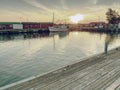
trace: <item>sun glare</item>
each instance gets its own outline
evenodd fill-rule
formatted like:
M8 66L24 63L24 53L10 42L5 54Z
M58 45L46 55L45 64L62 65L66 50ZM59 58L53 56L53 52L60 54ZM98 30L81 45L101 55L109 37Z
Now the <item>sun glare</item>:
M84 16L80 14L75 14L77 15L70 16L70 21L74 23L78 23L80 21L84 19Z

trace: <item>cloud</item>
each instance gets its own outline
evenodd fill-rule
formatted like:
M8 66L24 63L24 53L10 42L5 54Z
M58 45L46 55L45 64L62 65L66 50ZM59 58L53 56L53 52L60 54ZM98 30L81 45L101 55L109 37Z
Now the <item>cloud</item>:
M109 6L114 4L115 3L120 3L120 0L98 0L97 5L108 5Z
M92 0L93 4L97 4L98 0Z
M29 4L37 8L39 8L43 10L48 11L48 12L52 10L50 9L46 6L41 3L40 3L35 0L22 0Z
M109 7L110 8L111 8L119 12L120 12L119 7L120 9L120 0L0 0L0 12L1 10L0 18L4 18L5 16L6 20L8 20L7 16L11 17L15 22L15 18L13 17L18 17L20 16L24 18L29 17L27 16L31 17L31 20L34 17L40 18L40 20L44 20L44 21L48 20L52 20L52 13L55 12L55 18L56 20L61 19L63 19L76 14L79 13L86 15L88 21L88 18L94 20L98 20L98 16L101 16L104 20L105 18L105 13Z
M66 0L60 0L63 7L63 9L68 9L66 2Z

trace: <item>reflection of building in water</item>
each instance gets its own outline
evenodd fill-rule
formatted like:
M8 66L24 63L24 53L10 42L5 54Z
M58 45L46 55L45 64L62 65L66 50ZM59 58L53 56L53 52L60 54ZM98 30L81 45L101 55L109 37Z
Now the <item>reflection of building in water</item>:
M3 41L14 40L15 37L12 35L0 35L0 40Z
M44 33L40 34L38 33L34 33L32 34L26 34L22 35L24 36L24 39L28 39L37 38L45 37L49 37L49 33Z
M5 41L14 40L18 39L16 40L27 39L40 38L45 37L49 37L49 33L43 33L41 34L37 33L29 34L25 33L27 34L12 34L0 35L0 41Z
M107 34L106 39L105 37L105 42L104 53L106 53L107 54L109 46L115 39L115 38L119 36L116 34Z
M23 39L23 34L7 34L3 35L0 35L0 40L3 41L15 40L19 40Z

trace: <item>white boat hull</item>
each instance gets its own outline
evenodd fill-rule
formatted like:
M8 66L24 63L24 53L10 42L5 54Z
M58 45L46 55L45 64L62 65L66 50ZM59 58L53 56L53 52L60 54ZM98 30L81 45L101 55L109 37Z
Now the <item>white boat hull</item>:
M59 31L57 32L62 31L68 31L68 30L67 26L60 26L56 27L52 26L54 27L49 27L49 31L52 32L56 32Z

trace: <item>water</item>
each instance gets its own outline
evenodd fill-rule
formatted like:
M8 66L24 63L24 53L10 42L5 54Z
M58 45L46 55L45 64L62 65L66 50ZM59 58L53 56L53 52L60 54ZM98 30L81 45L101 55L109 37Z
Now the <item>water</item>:
M0 87L6 85L10 84L17 81L27 78L28 78L34 75L39 75L50 71L55 70L66 65L70 64L75 63L82 60L82 58L84 58L103 52L107 53L107 50L113 49L114 48L120 46L120 35L118 34L101 34L97 33L81 32L70 32L62 33L58 32L60 33L40 34L32 34L26 35L28 34L20 35L1 35L0 38Z

